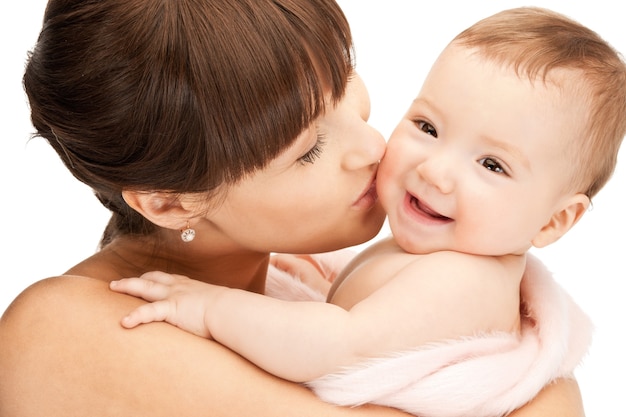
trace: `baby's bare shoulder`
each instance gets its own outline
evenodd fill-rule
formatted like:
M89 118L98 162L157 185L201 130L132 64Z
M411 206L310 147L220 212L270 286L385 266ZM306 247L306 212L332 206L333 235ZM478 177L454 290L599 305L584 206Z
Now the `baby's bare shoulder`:
M494 278L507 279L510 277L521 277L524 270L525 263L523 257L513 256L505 256L501 257L476 255L452 251L439 251L424 255L413 255L411 261L407 262L401 273L425 272L429 272L429 276L434 276L456 280L462 277L471 283L473 279L485 280Z

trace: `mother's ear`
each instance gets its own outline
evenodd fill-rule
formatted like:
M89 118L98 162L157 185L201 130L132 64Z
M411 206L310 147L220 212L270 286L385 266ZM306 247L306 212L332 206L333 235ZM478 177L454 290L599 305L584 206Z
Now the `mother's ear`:
M567 198L561 206L561 208L554 213L547 224L539 232L532 241L533 246L539 248L544 247L558 240L577 223L587 210L590 204L589 196L579 193Z
M180 195L174 193L134 191L126 190L122 192L122 196L128 205L151 222L158 226L169 229L180 229L185 227L188 223L189 219L195 217L196 213L186 205Z

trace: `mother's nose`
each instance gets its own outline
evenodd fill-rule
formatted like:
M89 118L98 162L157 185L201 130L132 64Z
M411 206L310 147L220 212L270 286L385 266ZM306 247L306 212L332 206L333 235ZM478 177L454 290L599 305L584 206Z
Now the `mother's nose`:
M342 163L343 169L352 170L358 169L376 164L381 160L385 152L386 147L386 143L382 134L372 127L368 126L362 133L357 135L345 145Z

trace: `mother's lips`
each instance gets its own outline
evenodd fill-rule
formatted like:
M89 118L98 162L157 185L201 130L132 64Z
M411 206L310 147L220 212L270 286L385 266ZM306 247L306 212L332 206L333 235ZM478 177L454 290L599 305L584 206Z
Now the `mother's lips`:
M356 200L353 205L356 206L372 206L377 201L378 197L376 187L376 176L374 175L371 180L369 184L363 191Z

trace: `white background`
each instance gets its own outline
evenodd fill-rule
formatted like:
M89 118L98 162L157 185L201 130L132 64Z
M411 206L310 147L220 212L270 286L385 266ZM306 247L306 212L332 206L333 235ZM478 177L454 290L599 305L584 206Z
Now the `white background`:
M0 174L1 186L0 214L2 221L1 256L4 273L0 277L0 312L4 310L15 296L30 283L45 277L59 274L95 250L108 215L87 188L73 179L41 138L28 141L32 132L26 101L21 86L21 78L27 50L35 43L46 2L42 0L3 1L0 7L1 76L0 81ZM594 207L570 233L551 247L535 252L548 266L595 322L596 328L592 349L577 372L588 416L625 415L622 404L626 343L621 335L626 315L622 307L626 269L620 258L625 253L622 235L626 232L623 192L626 186L626 167L623 156L613 179L594 201ZM357 68L368 86L372 101L371 123L387 137L416 94L430 66L441 50L454 35L477 20L506 8L527 5L516 1L497 1L477 0L463 4L459 1L359 0L339 0L351 23L356 44ZM612 0L581 1L535 0L534 5L551 8L570 16L595 30L620 51L626 52L626 26L619 2Z

